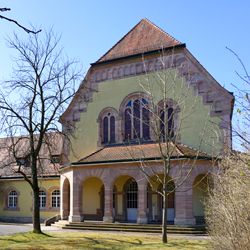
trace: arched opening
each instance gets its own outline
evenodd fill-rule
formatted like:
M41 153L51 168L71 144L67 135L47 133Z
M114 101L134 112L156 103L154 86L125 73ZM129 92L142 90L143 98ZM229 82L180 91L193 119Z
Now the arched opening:
M101 220L103 219L104 211L104 187L103 183L99 178L95 177L91 177L89 178L83 182L82 189L82 215L85 221L86 220Z
M137 217L137 207L138 193L138 189L136 181L130 176L126 175L122 176L120 176L115 180L113 188L113 214L115 221L121 221L119 222L130 221L136 221Z
M193 213L196 220L196 224L203 224L205 223L205 219L204 214L206 200L208 197L209 186L211 185L211 178L210 176L205 174L201 174L196 177L193 183Z
M63 183L62 198L62 219L67 220L70 212L70 184L68 179L66 178Z
M163 186L162 182L163 178L163 175L158 175L150 178L147 189L147 198L148 218L149 222L153 222L158 223L162 221L163 209ZM175 186L173 180L169 177L168 176L167 185L167 201L168 205L167 210L167 219L168 223L172 224L174 222L175 212Z

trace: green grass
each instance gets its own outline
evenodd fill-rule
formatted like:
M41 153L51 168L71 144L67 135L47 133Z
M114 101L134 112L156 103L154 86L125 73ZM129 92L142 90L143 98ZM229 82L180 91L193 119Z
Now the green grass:
M109 233L83 232L49 232L51 233L39 235L31 233L22 233L6 236L0 236L0 249L32 249L36 250L41 249L49 249L53 250L68 249L66 250L75 249L88 249L92 250L107 249L123 250L128 249L135 249L139 250L144 249L168 249L175 250L179 249L186 250L193 249L198 250L203 249L207 249L209 242L208 240L191 240L180 238L174 238L170 237L168 245L163 245L159 236L153 235L141 235L121 234Z

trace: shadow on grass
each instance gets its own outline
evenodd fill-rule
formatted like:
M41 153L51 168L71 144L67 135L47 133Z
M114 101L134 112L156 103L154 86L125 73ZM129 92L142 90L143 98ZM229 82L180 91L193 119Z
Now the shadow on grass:
M93 238L84 236L83 239L86 239L91 241L95 243L96 244L102 244L107 241L110 241L122 243L133 245L142 245L142 241L138 239L134 239L133 241L119 240L121 239L110 238L106 238L104 239L103 237L102 242L99 241ZM134 241L138 241L136 242L132 242Z

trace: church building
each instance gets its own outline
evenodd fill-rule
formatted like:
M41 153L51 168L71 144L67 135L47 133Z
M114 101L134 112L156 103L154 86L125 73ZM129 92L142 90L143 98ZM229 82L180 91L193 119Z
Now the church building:
M76 94L60 120L64 132L68 134L70 140L64 140L61 155L61 165L58 173L45 176L41 182L41 187L44 192L41 196L41 204L46 206L42 219L60 213L61 218L70 222L79 222L89 220L112 222L156 223L162 222L163 200L162 193L166 183L167 199L167 221L172 224L191 225L204 222L204 202L210 176L217 171L217 157L221 157L231 146L231 124L234 96L220 85L188 50L185 45L146 19L143 19L125 35L108 51L91 65ZM25 182L14 176L5 177L4 172L0 178L0 220L11 216L21 219L31 217L30 207L26 205L25 212L21 204ZM15 202L18 208L13 207Z
M187 49L185 44L177 40L146 19L143 19L97 61L92 64L76 95L61 118L64 130L72 134L70 145L64 145L68 158L60 173L61 198L61 217L72 222L90 219L109 222L118 221L133 221L138 223L159 222L162 218L162 197L158 191L162 190L162 180L167 173L170 186L174 187L168 197L168 221L175 224L194 224L204 219L203 199L206 192L201 187L206 183L208 174L214 172L215 164L213 160L231 146L231 122L234 96L223 88L203 67ZM164 172L163 159L166 155L170 158L171 168L168 173Z

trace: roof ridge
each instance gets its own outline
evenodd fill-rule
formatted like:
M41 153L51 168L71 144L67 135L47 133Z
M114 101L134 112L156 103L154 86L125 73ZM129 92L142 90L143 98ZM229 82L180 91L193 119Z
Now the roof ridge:
M147 21L148 23L152 25L156 28L161 32L166 35L167 35L172 39L179 43L182 43L180 41L171 35L160 27L148 19L147 18L143 18L145 19L141 19Z
M135 25L123 36L122 37L122 38L117 41L108 51L99 58L96 62L98 62L102 60L116 45L120 43L119 42L123 40L128 34L132 32L132 30L133 30L145 19L143 19Z

